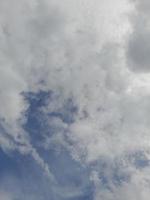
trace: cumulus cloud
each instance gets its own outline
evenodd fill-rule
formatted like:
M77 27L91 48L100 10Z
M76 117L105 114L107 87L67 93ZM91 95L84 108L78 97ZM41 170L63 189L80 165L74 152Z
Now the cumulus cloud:
M6 151L18 150L22 155L27 154L33 157L51 180L56 181L49 165L39 153L41 149L47 151L53 147L66 149L77 162L90 169L90 176L95 188L95 200L102 199L106 200L123 199L148 199L149 175L149 166L138 168L131 158L135 158L136 153L140 151L147 162L150 156L149 131L150 127L149 112L150 108L149 99L149 78L145 75L137 74L133 72L149 72L149 66L149 15L148 11L149 5L147 0L134 2L135 7L130 15L130 21L127 15L133 5L125 0L114 0L113 4L109 1L72 1L66 0L60 1L30 1L18 0L12 1L8 0L0 1L0 66L0 144L2 149ZM33 131L24 128L29 125L30 112L34 112L41 124L46 121L45 131L42 125L37 131L43 139L38 145L33 139ZM63 200L82 194L81 188L61 187L55 182L56 189ZM41 104L44 93L52 93ZM26 98L26 94L31 95L32 99ZM43 96L38 97L41 91ZM102 164L107 166L103 169ZM31 109L33 105L36 109Z

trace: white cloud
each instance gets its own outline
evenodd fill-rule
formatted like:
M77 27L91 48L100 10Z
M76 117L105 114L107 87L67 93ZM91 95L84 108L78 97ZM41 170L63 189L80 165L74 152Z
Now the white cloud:
M22 92L36 92L41 90L52 91L56 92L61 98L57 98L46 107L44 112L54 111L63 106L66 99L72 98L79 109L73 124L62 124L70 130L65 135L72 145L67 147L71 152L73 157L84 164L89 165L103 157L115 163L118 158L126 162L126 155L142 150L149 160L150 137L149 132L150 125L149 114L150 107L149 100L149 83L147 75L137 75L133 72L139 69L139 63L144 67L144 72L147 71L149 58L145 53L145 45L149 52L148 39L148 31L141 29L142 23L139 28L139 18L145 16L144 12L148 3L146 0L142 4L138 2L137 12L137 16L133 23L129 24L126 11L130 11L129 2L122 0L108 1L70 1L66 0L60 1L30 1L18 0L12 1L9 0L0 2L0 42L0 117L2 126L7 133L6 136L3 130L0 140L1 148L10 150L17 149L23 154L29 153L33 157L49 176L53 176L50 171L48 165L40 156L35 148L31 144L29 135L23 130L22 125L26 119L24 114L28 107L29 102L23 98ZM149 194L146 175L148 170L139 171L129 162L126 169L133 168L129 174L131 178L127 186L126 182L120 187L111 184L112 191L107 190L100 190L100 181L96 171L93 180L96 188L95 199L102 198L108 200L119 199L123 196L124 200L129 200L134 198L147 200ZM129 39L129 46L127 46L127 35L132 32L129 25L133 26L133 32ZM146 11L146 23L150 17ZM126 58L126 45L128 49L128 53ZM135 58L140 59L138 63ZM50 142L45 145L52 145ZM133 66L129 66L132 62Z

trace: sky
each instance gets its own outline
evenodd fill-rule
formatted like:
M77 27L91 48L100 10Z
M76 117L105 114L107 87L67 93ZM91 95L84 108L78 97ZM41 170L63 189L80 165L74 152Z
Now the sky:
M0 0L0 200L149 200L150 192L150 69L150 0L12 0Z

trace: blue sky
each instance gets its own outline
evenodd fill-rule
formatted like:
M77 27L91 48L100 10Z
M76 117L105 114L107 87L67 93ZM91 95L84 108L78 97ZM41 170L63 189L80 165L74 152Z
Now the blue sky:
M149 12L150 4L148 0L75 0L0 0L0 200L135 200L149 200L150 192L150 112L150 65Z
M51 124L48 124L47 120L51 120L51 118L56 117L63 119L67 124L73 122L73 116L76 111L76 109L71 100L67 100L63 109L57 112L47 113L47 116L39 110L46 105L46 101L51 101L51 92L41 91L37 93L31 93L24 95L27 100L29 104L28 110L26 112L27 120L24 125L24 129L28 132L28 135L32 144L37 150L39 154L48 165L49 166L57 181L56 185L54 186L41 168L37 164L30 155L22 155L17 151L10 152L6 152L1 149L0 154L0 158L1 162L0 167L1 186L4 191L14 193L13 199L41 199L47 200L51 198L54 199L68 199L72 200L77 199L93 199L93 185L89 178L89 170L87 167L83 167L81 164L74 160L68 151L64 147L60 148L58 145L58 149L53 145L49 149L45 149L41 144L45 142L45 138L48 134L49 137L53 136L59 127L56 127ZM59 192L68 189L68 195L66 191L63 195Z
M46 142L46 137L54 137L60 127L59 127L47 122L53 118L59 118L63 121L68 124L74 123L74 118L77 113L77 108L73 103L71 99L67 100L64 104L64 107L54 112L46 113L41 109L46 106L48 101L53 101L52 92L47 92L41 91L37 93L33 93L23 94L28 102L29 105L25 115L27 119L23 127L27 132L31 143L40 156L49 167L52 173L55 177L57 183L53 183L47 176L44 171L36 162L31 155L22 155L17 150L11 151L0 150L0 158L1 162L0 167L0 188L7 193L11 193L12 197L11 198L15 200L20 198L24 200L28 199L31 200L37 199L42 200L57 199L63 200L67 199L72 200L94 200L95 186L91 178L91 171L95 171L101 181L101 189L111 191L112 184L119 188L121 185L130 181L130 175L125 171L121 169L121 161L117 160L114 163L104 157L89 165L84 165L74 159L68 149L62 144L51 144L48 149L44 145ZM137 168L142 169L149 166L149 162L142 152L138 152L133 155L129 155L128 162L132 162L133 166ZM61 134L65 134L66 129L61 128ZM110 175L106 174L111 171Z

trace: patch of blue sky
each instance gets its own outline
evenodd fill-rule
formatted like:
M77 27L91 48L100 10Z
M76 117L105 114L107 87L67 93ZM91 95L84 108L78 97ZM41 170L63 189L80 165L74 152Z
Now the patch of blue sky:
M150 160L148 159L143 151L139 150L140 151L137 151L132 154L128 156L128 158L137 169L141 169L147 167L149 167L150 165Z
M70 197L65 196L59 197L63 199L63 198L72 200L76 199L92 199L93 191L93 186L90 180L89 175L89 170L83 166L73 159L69 152L63 148L58 153L55 149L51 148L48 150L44 149L38 144L43 141L45 137L45 135L52 136L57 132L60 127L56 127L53 123L48 123L54 118L60 118L64 123L69 124L73 122L75 115L77 111L77 107L74 104L72 99L67 99L62 108L56 109L56 111L50 112L47 113L43 112L41 108L47 105L50 100L51 102L52 98L53 92L45 92L41 91L38 93L29 93L24 95L29 104L29 107L26 114L27 120L26 124L24 126L25 130L29 133L31 139L32 145L36 147L37 150L40 155L50 167L51 171L56 178L58 183L57 188L67 188L71 190L74 188L75 190L80 191L78 196Z
M46 135L51 136L57 132L55 131L63 131L63 127L55 126L51 121L56 118L67 124L73 123L75 115L77 111L77 106L74 104L72 99L67 99L65 103L64 102L63 107L57 109L51 112L50 111L46 113L41 109L41 108L45 106L51 101L55 101L58 99L53 99L53 92L49 91L48 92L42 91L41 91L37 93L30 93L24 94L24 95L26 99L29 103L29 107L26 113L27 121L25 125L24 123L24 129L29 133L33 143L36 146L39 141L42 142L42 139L43 141Z
M53 194L50 187L46 187L48 181L43 174L43 173L40 168L30 156L23 156L21 155L17 152L12 152L8 154L7 154L1 150L0 151L0 161L1 159L0 166L0 188L5 191L12 194L12 196L16 198L14 199L31 200L35 199L44 200L48 200L48 197L53 195ZM41 196L43 198L38 198Z
M4 175L8 173L15 174L17 177L20 173L20 169L18 163L18 157L15 158L15 160L13 156L10 152L8 153L4 152L1 148L0 150L0 178L1 180L3 176L6 176Z
M45 175L43 171L29 155L23 156L16 152L7 154L1 150L0 153L0 183L5 190L10 190L11 193L15 190L12 185L17 185L19 191L16 195L16 199L21 197L22 200L47 200L51 199L56 200L93 200L94 186L90 179L90 174L93 169L98 172L99 179L101 180L101 189L104 188L111 190L111 183L119 187L121 184L129 182L130 177L126 170L121 170L121 163L116 161L112 163L105 158L101 159L96 163L89 167L82 166L79 162L75 161L67 150L68 149L63 148L59 151L52 147L53 148L45 149L38 144L45 139L45 135L51 136L55 135L58 130L64 132L63 127L58 127L52 123L48 123L54 118L58 118L66 124L70 124L74 122L75 116L78 110L72 99L67 99L63 106L55 111L45 113L41 108L48 105L49 101L53 100L53 92L45 92L41 91L38 93L32 93L24 94L26 99L29 103L29 107L26 113L27 120L23 127L28 133L31 139L32 144L40 155L49 166L51 171L57 179L57 185L53 186L52 184ZM131 164L140 169L149 166L149 160L145 157L143 152L136 152L125 157ZM72 192L72 196L65 194L62 195L60 191L66 190L66 188ZM6 182L5 176L11 176L11 182L8 177ZM24 197L19 196L23 193ZM111 172L109 175L107 171Z

